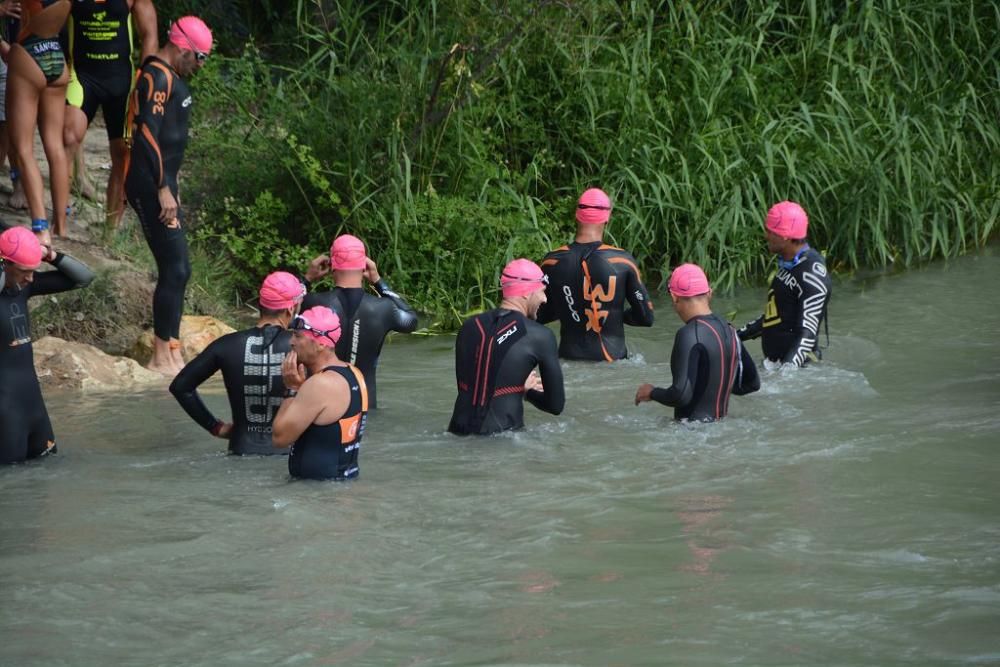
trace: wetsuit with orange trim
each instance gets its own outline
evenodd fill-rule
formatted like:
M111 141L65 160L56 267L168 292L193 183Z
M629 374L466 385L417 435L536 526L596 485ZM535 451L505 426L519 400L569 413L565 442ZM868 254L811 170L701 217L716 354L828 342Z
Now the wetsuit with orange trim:
M158 279L153 298L154 334L162 340L178 339L186 286L191 271L181 209L179 205L175 220L163 222L159 219L161 211L158 193L161 187L168 187L176 201L178 197L178 173L182 163L188 137L188 124L192 101L188 86L166 62L151 55L143 64L130 103L130 116L132 120L132 143L125 184L127 199L139 218L145 237L157 264Z
M20 288L14 284L8 284L0 260L0 464L19 462L56 452L54 434L43 399L34 364L28 298L57 293L85 286L91 282L94 276L90 269L72 257L58 253L51 263L57 270L34 273L33 281Z
M511 429L523 428L523 415L525 398L537 408L554 415L561 414L565 404L563 380L554 334L547 328L517 312L504 309L494 309L469 319L462 326L456 342L456 374L458 393L448 431L457 434L489 434ZM544 391L533 390L525 392L525 383L531 372L538 366Z
M547 302L538 312L538 322L545 323L559 319L560 331L559 356L566 359L603 361L611 361L628 357L623 325L650 327L654 321L653 307L641 278L635 258L625 250L598 242L574 243L547 254L541 265L550 280L546 293Z
M416 329L418 322L417 315L405 300L391 289L385 280L381 279L373 285L379 296L369 294L359 287L337 287L330 291L309 293L305 298L301 307L302 311L318 305L327 307L337 313L340 318L343 333L336 345L336 353L338 358L358 367L363 373L368 389L369 404L371 409L377 409L376 374L379 357L386 337L391 331L410 333Z
M239 455L265 455L284 454L286 450L275 448L272 443L272 430L273 420L283 400L285 388L281 373L281 365L290 348L290 332L276 325L270 324L224 335L212 342L175 377L169 388L187 414L210 433L217 434L223 423L207 407L198 394L197 388L218 371L222 371L230 406L233 426L229 438L229 453Z
M761 387L755 363L739 340L733 327L714 314L694 316L676 333L671 357L672 385L668 388L653 388L650 398L664 405L674 407L674 418L680 420L713 421L727 416L730 394L743 395L757 391Z
M292 447L288 462L289 473L296 478L327 480L343 480L356 478L359 474L358 456L361 441L367 420L368 400L363 376L358 369L352 366L329 366L320 371L337 373L347 382L350 389L350 402L345 414L338 420L326 425L311 424L299 437Z
M44 12L51 11L58 19L60 26L72 8L68 0L21 0L21 21L17 41L34 60L49 84L59 79L65 68L65 60L62 47L57 35L39 36L33 31L33 20ZM60 17L59 12L66 12Z

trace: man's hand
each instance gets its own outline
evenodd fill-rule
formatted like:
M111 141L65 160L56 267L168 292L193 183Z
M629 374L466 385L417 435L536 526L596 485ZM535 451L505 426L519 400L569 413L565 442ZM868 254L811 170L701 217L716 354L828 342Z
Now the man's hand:
M294 350L286 354L282 364L282 376L285 387L288 389L297 391L307 378L306 373L305 366L297 362L297 356Z
M377 269L375 262L370 258L366 257L366 266L363 273L363 278L373 285L380 280L380 275Z
M35 235L43 249L43 261L49 261L48 257L51 251L52 242L50 231L47 229L43 231L35 232Z
M324 254L316 257L310 262L305 274L305 279L310 282L315 282L330 273L330 259L328 255Z
M216 437L222 439L229 439L233 428L233 423L224 423L212 434Z
M10 17L16 19L21 19L21 4L20 0L5 0L0 3L0 16Z
M651 393L655 387L651 384L645 383L638 387L635 397L635 405L638 405L642 402L647 402L651 400Z
M158 194L158 198L161 211L159 217L160 221L169 227L174 228L179 227L179 221L177 220L178 206L177 201L168 187L164 186L159 189Z
M544 387L540 376L537 370L532 370L525 382L525 391L536 390L534 391L544 392Z

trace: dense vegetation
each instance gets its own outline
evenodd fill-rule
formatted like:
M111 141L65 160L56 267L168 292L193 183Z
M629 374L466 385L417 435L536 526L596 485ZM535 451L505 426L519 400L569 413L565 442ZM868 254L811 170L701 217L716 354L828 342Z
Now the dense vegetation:
M959 253L992 237L1000 207L1000 29L998 5L977 0L701 0L563 0L231 1L158 1L162 21L193 8L215 27L222 50L195 79L197 119L184 188L201 211L198 238L228 254L248 288L275 266L301 267L343 230L362 236L394 286L446 326L495 299L498 269L511 256L538 257L571 237L574 197L595 184L611 193L616 209L608 229L613 241L631 250L656 281L668 267L686 260L703 264L718 287L760 279L769 267L762 243L762 218L769 204L787 197L802 202L811 215L812 242L827 252L835 269L909 263Z

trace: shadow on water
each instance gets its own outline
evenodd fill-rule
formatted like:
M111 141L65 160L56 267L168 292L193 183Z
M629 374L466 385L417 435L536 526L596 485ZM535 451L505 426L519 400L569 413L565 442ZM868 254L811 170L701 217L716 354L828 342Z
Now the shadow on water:
M7 664L365 665L512 664L984 664L1000 662L1000 603L995 442L1000 434L1000 293L1000 258L993 249L961 260L837 285L831 312L831 342L823 364L797 372L764 372L761 392L732 400L729 419L717 424L673 423L663 406L632 403L638 383L668 383L670 345L679 323L662 299L655 328L630 332L634 357L613 366L565 363L568 409L558 417L527 410L528 429L491 438L460 438L444 433L455 393L451 337L397 339L387 345L380 368L380 410L371 419L361 455L362 479L345 485L288 481L284 457L234 458L186 417L163 390L126 396L62 394L48 397L61 451L53 460L0 470L0 583L6 599L0 615L0 662ZM743 290L716 302L716 311L755 315L764 290ZM220 384L205 391L210 408L225 414Z

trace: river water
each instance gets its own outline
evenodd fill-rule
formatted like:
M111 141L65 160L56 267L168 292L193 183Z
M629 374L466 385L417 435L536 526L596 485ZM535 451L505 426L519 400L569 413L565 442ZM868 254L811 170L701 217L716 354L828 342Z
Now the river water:
M837 284L831 311L831 344L824 364L796 372L767 372L760 393L732 401L730 419L714 425L677 425L659 404L631 404L640 381L668 384L670 343L679 323L663 297L654 329L629 332L635 358L613 365L566 364L567 410L556 418L527 408L527 430L494 438L462 439L444 433L454 398L453 337L398 337L385 348L379 379L381 410L371 418L362 449L360 481L345 484L289 481L284 458L235 458L188 419L164 391L124 396L53 395L48 400L61 448L54 460L0 469L0 662L4 665L793 665L1000 664L1000 250L991 250L897 275L859 277ZM763 305L763 288L716 299L716 310L744 321ZM205 391L211 406L225 415L221 384Z

